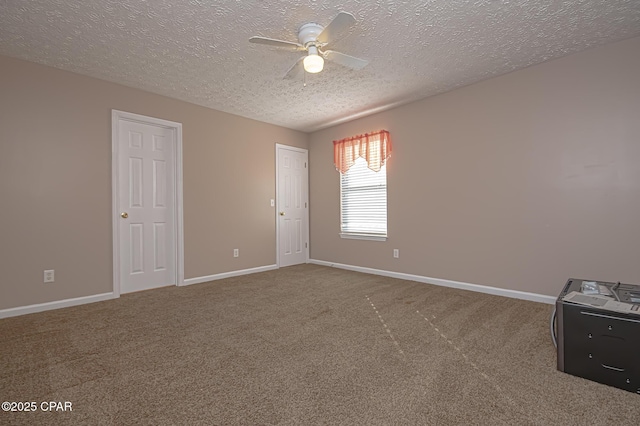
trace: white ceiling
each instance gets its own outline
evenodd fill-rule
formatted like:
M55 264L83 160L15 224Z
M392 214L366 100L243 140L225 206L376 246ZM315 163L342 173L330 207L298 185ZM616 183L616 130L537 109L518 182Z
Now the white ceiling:
M609 42L640 35L640 0L523 0L319 1L108 0L1 0L0 5L0 53L145 90L246 117L308 132L452 89L464 85ZM330 47L334 50L370 60L369 66L357 72L329 62L319 75L306 74L306 88L301 81L281 78L301 54L249 43L248 39L255 35L297 42L297 29L307 21L327 25L340 10L352 13L359 22L348 35Z

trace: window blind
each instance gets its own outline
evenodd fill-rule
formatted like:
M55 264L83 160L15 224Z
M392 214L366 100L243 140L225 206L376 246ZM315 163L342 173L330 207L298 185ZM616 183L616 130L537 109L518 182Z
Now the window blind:
M387 194L386 165L377 173L367 167L367 161L363 158L358 158L348 171L340 174L341 200L341 232L345 234L356 234L378 236L387 236Z

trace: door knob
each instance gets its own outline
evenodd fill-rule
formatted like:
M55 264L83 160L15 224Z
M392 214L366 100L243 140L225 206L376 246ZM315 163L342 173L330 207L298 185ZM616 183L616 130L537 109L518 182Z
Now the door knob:
M286 215L285 214L284 210L283 212L282 210L279 214L282 216Z
M126 212L122 212L121 215L122 218L128 218L128 213Z

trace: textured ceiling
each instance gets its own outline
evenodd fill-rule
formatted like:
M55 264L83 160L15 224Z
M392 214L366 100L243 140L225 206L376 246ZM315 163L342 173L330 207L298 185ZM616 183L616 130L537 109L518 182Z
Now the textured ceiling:
M511 0L331 1L93 0L0 0L0 53L168 96L223 111L308 132L477 81L609 42L640 35L640 0ZM352 13L358 22L348 35L330 47L334 50L370 60L369 65L358 72L327 62L324 71L317 75L306 74L306 88L302 79L292 80L281 78L301 54L247 42L253 35L296 41L298 28L307 21L327 25L340 10Z

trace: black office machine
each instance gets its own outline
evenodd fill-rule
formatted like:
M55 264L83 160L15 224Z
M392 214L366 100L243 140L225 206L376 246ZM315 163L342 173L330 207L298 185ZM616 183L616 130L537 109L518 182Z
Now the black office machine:
M557 369L563 372L640 394L640 285L591 281L573 278L568 280L564 288L556 300L557 358Z

